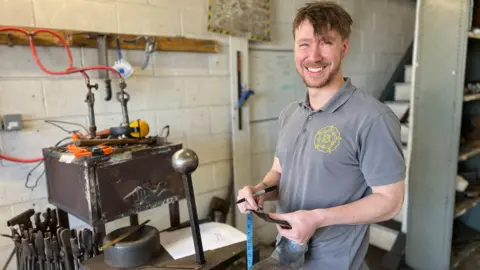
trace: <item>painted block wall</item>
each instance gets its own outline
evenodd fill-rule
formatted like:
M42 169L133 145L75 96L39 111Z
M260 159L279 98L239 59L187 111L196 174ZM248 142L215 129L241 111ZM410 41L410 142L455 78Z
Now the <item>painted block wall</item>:
M0 25L29 26L139 34L168 35L218 39L222 44L222 53L214 54L159 52L154 55L149 67L127 81L131 100L128 105L131 119L142 118L150 123L152 132L158 133L168 123L171 127L170 139L181 142L196 151L200 158L200 166L193 176L200 218L205 217L212 196L226 197L231 164L229 98L229 86L228 38L207 32L207 0L20 0L14 1L0 0ZM58 77L47 76L37 67L27 47L10 47L0 46L0 114L22 113L26 129L16 132L0 132L0 151L4 154L27 158L39 156L42 147L50 146L69 134L43 122L46 118L87 124L87 108L84 102L86 91L80 74ZM377 95L411 40L413 33L414 5L410 1L390 0L338 0L352 13L355 23L351 43L351 51L344 64L346 75L351 76L356 84ZM13 216L29 208L42 211L47 207L45 179L41 178L33 191L24 187L26 176L34 164L22 164L0 161L0 225ZM272 43L266 44L250 43L253 49L263 49L266 54L288 54L292 47L291 24L295 9L304 4L304 0L272 0ZM251 125L253 135L263 130L269 133L260 137L252 144L267 146L255 149L251 162L255 163L252 185L260 180L271 164L276 136L276 126L274 122ZM114 100L103 102L104 92L100 89L96 94L97 127L104 128L121 123L120 105ZM49 69L63 70L67 64L63 49L38 47L41 62ZM75 66L96 65L96 49L74 49L72 51ZM140 218L151 218L151 223L162 229L168 226L168 211L165 207L140 213ZM143 51L123 51L124 57L134 65L141 66L143 59ZM0 237L0 265L13 247L8 239ZM107 224L107 230L126 225L128 220L124 219ZM272 231L265 225L259 233L267 232L265 240L271 240ZM30 177L31 185L42 171L41 166ZM188 215L184 203L181 203L182 220L186 220ZM82 226L81 222L71 219L72 225ZM93 81L97 76L97 72L89 72ZM115 52L111 51L110 60L115 59ZM9 233L5 225L0 230Z

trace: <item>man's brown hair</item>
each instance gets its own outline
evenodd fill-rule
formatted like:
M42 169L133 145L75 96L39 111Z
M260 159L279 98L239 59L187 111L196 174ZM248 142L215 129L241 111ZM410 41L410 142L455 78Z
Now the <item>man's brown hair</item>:
M332 1L322 1L318 2L308 3L303 7L298 10L293 22L293 35L295 38L295 31L304 20L308 20L314 26L314 35L321 35L330 30L334 30L339 33L342 37L344 39L348 38L351 32L351 26L353 22L352 18L344 8Z

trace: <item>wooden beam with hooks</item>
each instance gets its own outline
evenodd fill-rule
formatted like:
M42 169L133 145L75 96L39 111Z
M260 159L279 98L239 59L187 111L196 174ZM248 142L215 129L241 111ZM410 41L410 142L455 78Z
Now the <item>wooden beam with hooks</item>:
M88 31L82 31L59 29L46 28L18 27L30 32L39 29L46 29L54 31L62 36L70 47L80 47L97 48L97 36L107 36L108 40L107 44L110 49L115 49L117 36L121 42L121 50L145 50L146 43L148 38L152 39L156 41L156 51L174 51L189 52L216 53L220 53L220 45L218 41L214 40L179 37L156 36L125 34L107 33ZM29 37L21 32L13 31L4 31L0 33L0 45L6 45L10 46L21 45L29 45ZM36 46L63 46L56 37L48 33L42 32L35 35L34 40ZM0 28L5 27L13 27L11 26L0 26Z

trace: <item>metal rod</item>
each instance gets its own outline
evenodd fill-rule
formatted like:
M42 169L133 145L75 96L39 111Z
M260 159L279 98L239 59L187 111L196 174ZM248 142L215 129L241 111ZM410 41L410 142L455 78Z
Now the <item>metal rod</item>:
M276 49L260 48L249 48L249 51L259 51L276 52L295 52L291 49Z
M183 178L186 196L188 209L189 212L190 222L196 255L196 262L199 264L204 264L205 262L204 254L199 225L196 206L195 199L191 177L191 174L187 173L188 174L183 174Z
M275 117L271 118L261 119L251 120L250 123L257 123L270 121L274 121L278 120L278 117Z
M122 79L121 78L120 86L120 90L121 91L117 92L117 99L121 104L123 120L123 124L128 125L129 123L129 119L127 106L127 102L128 102L130 97L128 93L126 91L125 93L126 84L124 80Z
M17 253L17 249L18 248L14 247L7 260L5 264L2 269L2 270L6 270L8 267L12 259L14 254ZM18 259L17 260L18 262Z
M241 52L239 51L237 51L237 71L238 89L238 99L240 99L242 94L242 88L241 69ZM238 126L239 130L242 130L242 110L241 108L242 107L238 108Z
M169 205L170 221L171 227L176 227L181 224L180 223L179 207L179 203L180 202L176 201L170 204Z
M98 59L99 65L104 65L108 66L108 51L107 36L105 35L99 35L97 38L97 43ZM105 81L105 85L106 95L105 100L107 101L111 100L112 94L111 80L109 76L109 72L105 70L99 70L99 77Z
M86 98L85 102L86 101L88 105L88 115L89 127L90 137L93 138L96 136L96 127L94 109L94 95L89 86L89 89Z
M130 221L130 225L133 226L139 225L139 223L138 214L134 214L129 216Z

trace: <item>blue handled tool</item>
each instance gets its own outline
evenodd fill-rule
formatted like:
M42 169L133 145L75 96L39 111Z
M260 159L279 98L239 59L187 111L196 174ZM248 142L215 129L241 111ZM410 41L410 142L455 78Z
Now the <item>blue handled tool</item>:
M240 95L239 100L237 102L237 109L241 108L248 98L251 95L255 93L253 90L250 89L246 91L242 91Z
M248 214L247 212L247 269L249 270L252 268L253 264L253 215L250 211Z

